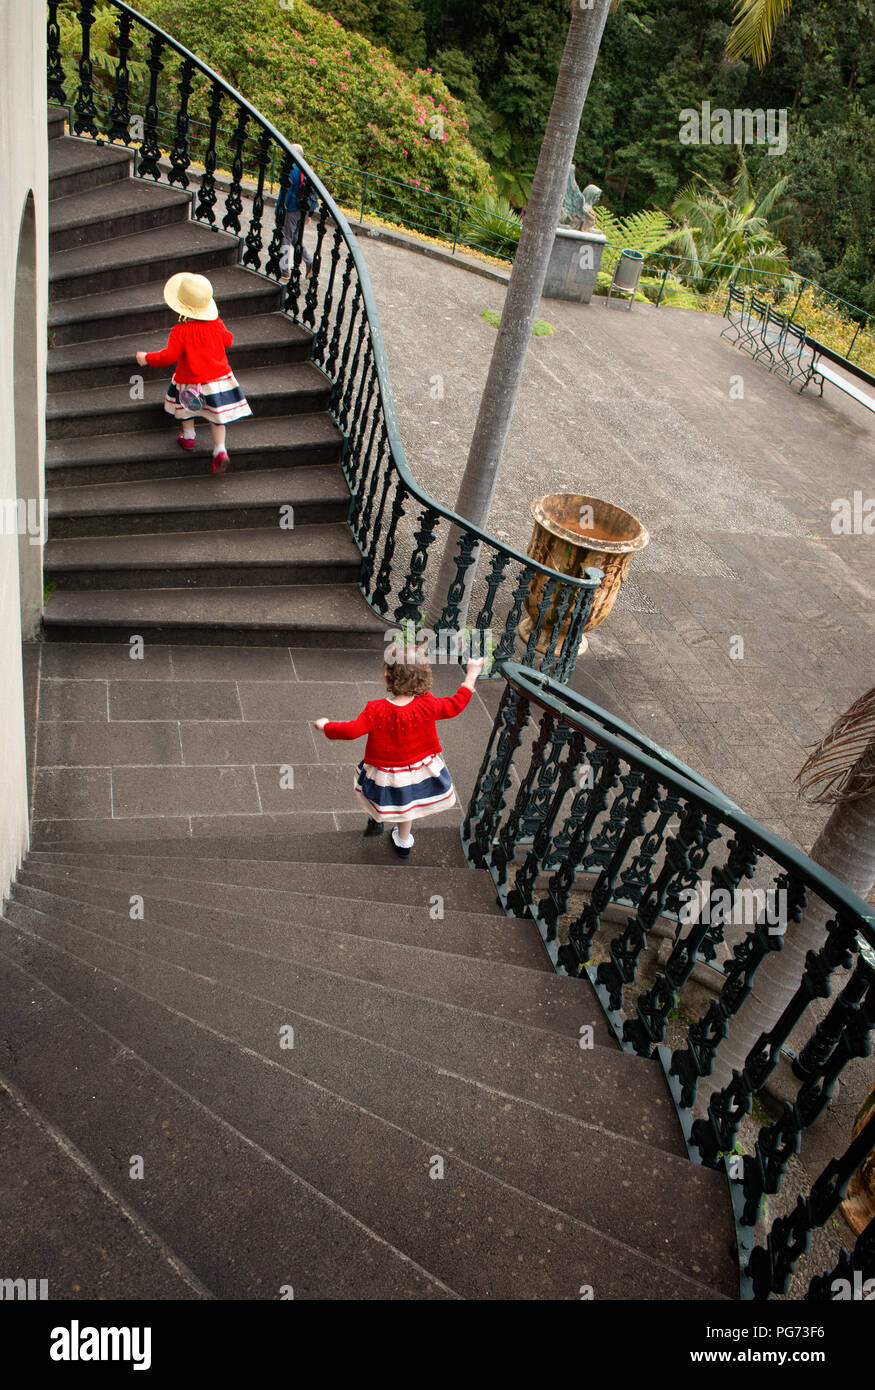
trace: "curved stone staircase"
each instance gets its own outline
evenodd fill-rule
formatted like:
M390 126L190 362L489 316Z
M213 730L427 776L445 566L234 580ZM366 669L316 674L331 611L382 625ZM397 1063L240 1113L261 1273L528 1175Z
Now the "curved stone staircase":
M46 637L65 640L123 640L135 633L166 641L317 645L328 635L333 647L381 645L384 626L369 610L357 588L360 556L346 523L349 493L339 465L342 437L327 410L330 383L309 358L311 334L278 311L280 288L237 265L238 239L189 220L190 198L186 192L130 177L132 152L64 135L64 111L50 109L50 291L46 473L48 513ZM254 414L229 428L230 473L212 478L210 431L201 421L198 450L188 455L176 443L178 428L161 407L169 374L136 366L135 351L161 348L174 318L161 297L165 278L184 268L210 277L221 312L235 334L231 357ZM281 507L293 507L294 529L281 528Z
M455 827L418 829L414 859L399 863L388 840L347 833L98 842L86 838L33 845L0 914L0 993L3 1003L0 1122L9 1162L0 1192L7 1275L50 1275L50 1298L381 1299L724 1299L738 1296L733 1223L725 1175L690 1162L661 1067L618 1048L588 982L555 974L534 924L503 915L489 874L467 868ZM325 409L326 379L307 360L307 334L275 312L277 290L235 265L235 241L187 222L187 196L131 180L127 152L66 138L53 115L49 447L48 638L125 641L136 632L178 642L368 645L381 630L356 588L357 554L344 523L348 495L337 461L341 438ZM209 453L182 455L160 407L165 381L147 383L143 402L128 399L134 349L159 339L170 319L160 298L164 277L184 266L207 271L236 337L232 356L257 415L232 429L232 474L209 477ZM299 527L278 534L274 509L291 500ZM87 775L82 747L64 775ZM113 727L90 723L88 748Z
M52 846L29 854L0 921L0 965L5 1018L4 1074L19 1105L4 1104L11 1141L41 1154L59 1192L76 1191L68 1209L49 1213L53 1297L280 1298L288 1285L297 1297L423 1299L620 1299L714 1299L738 1294L730 1208L724 1175L690 1163L660 1067L618 1050L587 983L555 975L534 927L499 913L490 877L465 867L455 830L420 830L415 864L396 861L388 844L347 833L191 843ZM30 1225L18 1235L22 1268L34 1263ZM592 1048L579 1046L584 1026L595 1029ZM443 896L443 919L434 916L434 894Z

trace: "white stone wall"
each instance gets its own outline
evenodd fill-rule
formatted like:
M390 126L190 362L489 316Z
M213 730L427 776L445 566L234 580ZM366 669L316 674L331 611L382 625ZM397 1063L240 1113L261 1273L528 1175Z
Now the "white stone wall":
M46 9L41 0L0 0L0 502L43 495L48 239L48 205L45 73ZM28 814L21 651L22 611L27 635L32 635L38 624L42 595L41 547L10 530L9 518L4 514L0 523L0 901L4 895L27 846Z

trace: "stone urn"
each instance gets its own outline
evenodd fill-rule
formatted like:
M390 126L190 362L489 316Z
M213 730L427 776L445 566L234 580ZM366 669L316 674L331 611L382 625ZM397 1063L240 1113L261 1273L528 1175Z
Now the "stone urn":
M871 1150L849 1182L846 1196L841 1206L842 1214L855 1233L859 1236L875 1215L875 1150ZM875 1083L873 1083L862 1103L857 1115L852 1137L856 1139L875 1110Z
M548 567L576 577L582 577L589 566L603 570L603 579L595 593L585 631L591 631L603 622L611 611L634 555L646 546L650 538L648 532L636 517L614 505L596 498L578 494L554 494L543 496L532 503L530 509L535 523L527 553L533 559ZM532 583L525 604L526 612L518 627L519 636L527 642L538 617L538 606L547 577L539 576ZM545 616L538 651L545 652L551 641L558 598ZM570 612L563 622L557 654L561 652L571 619ZM587 650L588 641L584 635L579 651Z

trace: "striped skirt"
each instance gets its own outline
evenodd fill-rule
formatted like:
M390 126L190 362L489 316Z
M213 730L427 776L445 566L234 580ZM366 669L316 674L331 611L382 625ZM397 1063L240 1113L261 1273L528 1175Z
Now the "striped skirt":
M223 425L253 414L233 373L229 373L225 377L195 386L177 383L174 376L168 388L164 402L164 409L178 420L187 420L200 416L217 425ZM181 394L188 391L197 391L202 401L201 408L194 410L184 403Z
M434 755L413 764L390 769L380 769L361 762L357 768L354 783L356 799L371 819L381 822L417 819L451 808L457 800L451 777L442 757Z

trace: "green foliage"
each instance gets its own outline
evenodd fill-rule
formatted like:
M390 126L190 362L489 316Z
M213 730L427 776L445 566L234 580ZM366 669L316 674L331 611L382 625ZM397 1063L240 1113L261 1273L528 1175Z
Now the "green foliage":
M606 236L608 243L603 254L601 269L610 277L623 249L634 249L646 254L660 251L672 244L677 234L677 228L670 218L660 210L649 210L617 218L604 203L599 203L595 208L597 229Z
M181 40L279 127L287 137L324 160L400 180L420 189L468 201L490 186L488 167L470 144L465 110L437 75L423 69L407 75L368 40L343 28L334 18L299 0L288 11L272 0L235 0L231 6L216 0L138 0L141 11ZM207 93L196 87L191 110L202 120L206 114ZM324 176L332 188L331 169Z
M555 327L544 320L540 319L536 319L533 326L532 332L532 336L552 336L555 332ZM484 310L481 316L494 327L499 328L501 321L501 311L491 310Z
M785 248L772 229L772 224L786 214L781 201L789 179L780 176L763 194L756 194L741 147L739 147L737 171L728 194L700 177L686 186L670 209L680 225L672 243L686 259L681 278L702 292L713 282L727 281L733 273L731 267L744 267L734 278L737 284L754 284L775 277L790 277L790 267Z
M426 56L423 17L417 5L410 0L312 0L313 6L337 20L343 27L363 35L376 45L386 48L402 67L408 70L426 66Z
M109 96L114 90L116 69L119 57L116 22L119 13L106 4L98 4L95 9L95 21L91 30L90 44L93 72L93 82L97 92ZM81 27L71 11L60 10L58 15L62 60L72 86L75 73L78 78L78 57L81 51ZM132 88L136 89L146 86L149 74L146 62L131 55L128 62Z
M486 252L487 254L512 260L521 234L521 223L507 199L488 193L478 198L471 207L461 230L461 240Z

